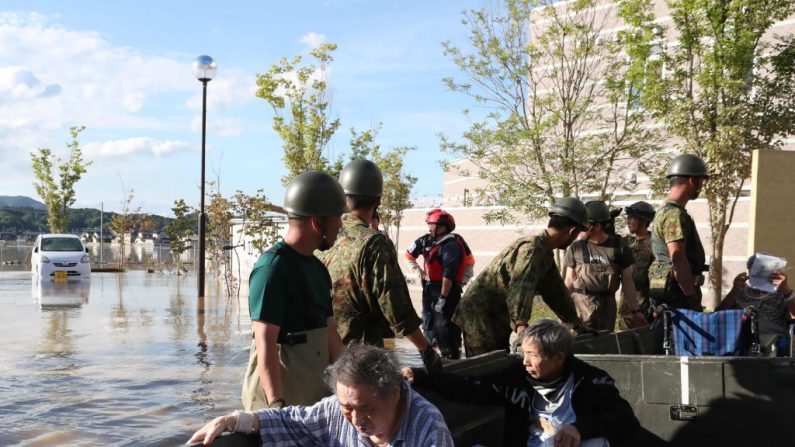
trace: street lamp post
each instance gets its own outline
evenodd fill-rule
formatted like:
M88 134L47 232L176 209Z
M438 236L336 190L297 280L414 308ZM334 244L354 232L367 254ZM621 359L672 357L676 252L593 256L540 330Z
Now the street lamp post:
M205 150L206 128L206 113L207 83L214 78L217 70L217 64L210 56L202 55L197 58L193 64L193 69L197 79L202 82L203 88L202 111L202 133L201 156L201 179L200 188L201 192L199 222L199 252L197 282L198 284L198 297L204 297L205 283L205 249L206 227L205 204Z

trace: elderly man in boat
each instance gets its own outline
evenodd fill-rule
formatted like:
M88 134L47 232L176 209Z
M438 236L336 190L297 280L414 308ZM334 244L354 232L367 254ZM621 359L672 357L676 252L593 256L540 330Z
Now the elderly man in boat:
M611 377L605 372L571 355L572 335L564 326L550 319L540 319L530 324L521 334L523 358L515 356L507 367L497 372L475 377L465 377L443 372L427 372L421 369L403 369L404 373L416 387L433 389L448 399L463 402L485 404L502 404L506 406L505 445L544 447L583 447L635 445L640 427L631 407L619 394Z
M188 442L208 445L223 432L259 433L262 446L353 446L354 445L453 447L451 435L439 410L413 390L402 377L396 363L383 349L364 344L350 344L334 364L326 369L324 377L327 385L334 394L311 406L292 406L234 413L216 418L194 434Z

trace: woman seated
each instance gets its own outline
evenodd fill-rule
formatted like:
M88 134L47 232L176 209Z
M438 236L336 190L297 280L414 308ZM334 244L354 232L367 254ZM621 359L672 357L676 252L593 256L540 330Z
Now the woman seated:
M760 340L763 346L767 346L771 340L777 339L776 345L779 352L789 346L788 323L795 313L795 302L792 289L788 286L786 274L778 270L769 277L770 282L776 287L776 291L771 293L752 288L747 282L749 277L748 272L740 273L735 277L732 288L715 310L738 309L753 306L758 312ZM753 255L748 259L747 266L749 272L757 256Z

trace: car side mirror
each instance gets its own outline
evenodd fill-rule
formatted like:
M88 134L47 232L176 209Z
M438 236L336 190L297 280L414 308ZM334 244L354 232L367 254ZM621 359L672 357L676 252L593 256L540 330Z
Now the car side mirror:
M89 251L89 248L85 248L85 251L88 255Z
M35 247L33 251L37 253L39 251L38 247Z

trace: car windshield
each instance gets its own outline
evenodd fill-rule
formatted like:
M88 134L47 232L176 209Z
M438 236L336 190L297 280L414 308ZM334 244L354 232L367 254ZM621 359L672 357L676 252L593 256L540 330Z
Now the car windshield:
M52 237L50 238L43 238L41 242L41 251L60 252L74 252L83 251L82 245L79 239L73 238Z

